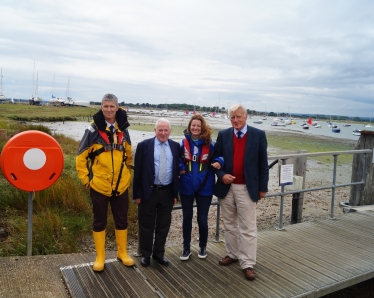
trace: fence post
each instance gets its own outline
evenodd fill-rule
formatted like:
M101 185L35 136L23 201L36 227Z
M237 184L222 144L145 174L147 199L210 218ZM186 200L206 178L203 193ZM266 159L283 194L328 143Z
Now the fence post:
M337 164L337 160L338 156L337 155L333 155L334 159L333 174L332 188L331 197L331 201L330 218L328 219L335 219L334 216L334 206L335 196L336 178Z
M370 182L374 180L374 172L373 153L367 155L367 162L365 162L365 154L355 154L353 158L352 167L352 176L351 181L354 182L364 181L365 180L369 182L362 185L352 185L350 195L349 205L354 206L370 205L374 204L374 184ZM374 131L363 130L355 148L355 150L366 149L374 149Z
M303 201L304 197L304 192L300 193L297 193L293 194L292 201L292 205L291 224L300 223L302 220ZM306 171L307 157L299 157L293 160L294 166L294 175L303 177L302 188L303 190L305 187L305 181ZM305 150L301 150L296 153L306 153L307 151Z
M33 208L33 192L29 192L28 195L28 225L27 244L27 256L32 256L32 226Z
M277 229L281 231L282 230L284 230L283 225L283 214L284 196L284 190L285 186L283 184L281 187L281 196L280 209L280 213L279 217L280 217L279 221L279 225ZM288 159L281 159L282 161L280 165L286 165L286 160Z

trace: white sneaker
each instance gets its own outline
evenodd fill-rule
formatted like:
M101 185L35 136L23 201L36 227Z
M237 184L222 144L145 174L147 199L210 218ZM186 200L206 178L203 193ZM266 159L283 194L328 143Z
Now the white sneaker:
M200 247L199 254L198 252L198 256L200 259L204 259L208 256L207 255L206 247Z
M184 261L189 259L189 258L191 254L190 249L184 249L180 257L180 259Z

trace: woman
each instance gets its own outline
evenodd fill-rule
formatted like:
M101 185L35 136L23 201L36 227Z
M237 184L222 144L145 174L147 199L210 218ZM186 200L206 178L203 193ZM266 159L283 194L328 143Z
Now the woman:
M197 208L197 220L199 228L199 250L198 257L202 259L207 258L207 253L206 249L208 234L208 222L207 218L212 199L215 181L214 168L220 169L224 159L218 158L212 163L211 158L213 155L214 143L211 139L211 129L206 123L205 119L200 115L193 115L190 120L187 128L185 131L185 137L182 141L180 150L181 154L179 169L180 173L180 178L179 193L181 201L183 214L183 231L184 245L182 253L180 257L181 260L188 260L191 254L190 249L194 199L196 200Z

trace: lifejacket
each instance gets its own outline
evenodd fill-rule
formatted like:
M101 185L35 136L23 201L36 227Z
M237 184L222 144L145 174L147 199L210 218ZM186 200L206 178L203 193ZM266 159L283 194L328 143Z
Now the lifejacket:
M123 144L122 146L124 135L122 131L117 132L117 144L113 143L110 142L107 132L105 131L98 130L98 132L100 136L104 141L107 144L103 146L104 150L102 152L114 150L115 149L121 151L125 150Z
M117 134L117 143L111 143L109 139L107 131L97 130L101 138L104 140L105 144L103 147L97 150L93 151L88 154L88 157L92 160L92 164L95 157L103 152L105 152L113 150L117 150L121 151L126 152L126 148L122 145L123 143L124 135L123 131L119 131ZM95 130L97 129L93 126Z
M123 131L121 131L117 132L117 144L113 142L110 141L108 135L107 131L97 130L101 138L104 140L105 144L101 148L96 150L89 153L88 156L91 162L90 161L89 170L89 180L91 180L93 176L92 169L92 165L93 167L95 157L104 152L115 150L118 150L123 152L123 157L119 174L116 186L114 190L112 190L112 195L116 195L117 196L119 195L118 191L119 183L121 179L123 168L125 164L127 157L126 153L126 149L122 144L124 140L124 135Z
M184 140L184 159L186 162L191 161L197 161L197 157L196 155L192 155L191 152L189 141L186 137ZM208 163L209 161L209 154L210 150L209 145L205 145L205 143L202 147L202 151L200 156L200 160L197 162L204 163Z
M210 157L209 159L210 149L209 145L205 145L205 143L202 147L202 150L199 161L197 155L192 155L189 141L186 137L184 140L184 160L187 166L188 171L192 171L192 161L201 163L200 164L199 168L199 172L206 170L209 167L205 166L209 163Z

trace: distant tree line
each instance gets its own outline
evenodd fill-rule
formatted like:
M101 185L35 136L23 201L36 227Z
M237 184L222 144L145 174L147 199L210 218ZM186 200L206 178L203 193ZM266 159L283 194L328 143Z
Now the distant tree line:
M129 103L122 102L118 105L123 106L127 106L133 108L137 108L158 109L172 110L185 111L185 110L192 111L194 110L199 111L204 111L211 112L215 111L217 112L221 111L225 111L224 107L220 108L217 106L210 107L194 105L184 103L180 104L161 104L139 103L135 103L137 104ZM101 102L90 102L90 104L95 105L101 105Z
M183 103L163 104L137 103L136 104L130 103L126 103L122 101L119 105L125 107L135 108L139 109L143 108L148 109L173 110L182 111L189 110L187 111L208 112L225 113L226 111L225 107L221 107L215 106L212 107L195 105ZM353 117L334 115L312 114L291 114L283 112L281 113L259 111L247 109L248 115L253 116L263 116L289 118L307 118L311 117L317 120L329 120L334 121L338 120L343 121L349 120L350 121L366 121L358 117ZM89 103L92 105L101 105L101 102L93 102L93 101Z

